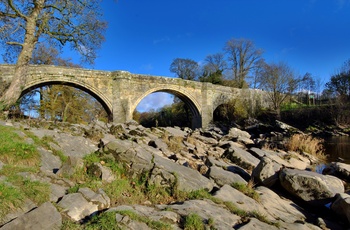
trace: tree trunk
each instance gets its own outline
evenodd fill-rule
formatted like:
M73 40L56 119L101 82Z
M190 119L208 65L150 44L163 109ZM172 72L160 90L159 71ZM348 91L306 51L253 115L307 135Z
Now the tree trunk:
M0 99L1 104L2 102L3 109L8 110L18 100L21 95L24 85L25 87L28 66L31 59L34 48L38 40L39 35L39 31L36 30L36 25L39 14L43 7L45 0L38 0L32 12L26 19L26 31L24 41L22 45L22 49L18 57L14 74L13 79L9 87Z

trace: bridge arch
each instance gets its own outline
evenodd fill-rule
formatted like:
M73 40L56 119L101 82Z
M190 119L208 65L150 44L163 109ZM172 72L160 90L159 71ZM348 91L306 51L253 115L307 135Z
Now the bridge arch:
M43 77L32 81L27 82L21 93L21 97L32 90L39 87L51 85L65 85L74 87L83 91L87 93L96 99L102 105L106 112L108 116L108 120L111 121L113 120L113 109L112 104L110 101L104 94L94 87L90 85L83 82L81 82L73 78L63 79L60 76L59 80L54 79L47 77L48 78Z
M166 86L168 87L160 86L162 87L158 87L150 89L137 98L131 107L131 112L132 114L135 110L137 106L144 98L150 94L157 92L164 92L172 94L176 96L184 102L189 108L193 116L192 123L192 128L201 128L202 126L201 107L199 103L197 101L192 95L177 87Z

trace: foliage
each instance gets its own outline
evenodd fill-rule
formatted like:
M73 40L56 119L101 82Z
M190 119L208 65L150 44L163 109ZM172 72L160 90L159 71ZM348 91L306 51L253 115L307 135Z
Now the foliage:
M205 228L205 226L202 219L199 215L195 213L191 213L185 217L184 228L186 230L204 230Z
M188 106L184 102L179 99L174 99L174 103L172 105L163 107L157 111L152 111L140 113L136 110L133 115L134 120L135 120L145 127L163 127L172 126L187 127L191 127L192 116L193 116Z
M230 124L234 122L236 123L240 123L241 122L245 119L249 117L248 108L251 105L245 101L239 98L235 98L237 99L231 99L228 103L218 106L214 112L214 121L217 121Z
M292 136L291 137L286 144L286 148L291 151L305 152L307 153L315 156L322 160L325 160L323 141L322 139L312 137L311 135L297 134L296 134Z
M101 104L87 92L71 86L63 85L48 85L44 86L41 86L23 95L20 100L20 109L27 112L27 115L31 113L42 119L54 121L58 120L73 123L88 123L98 118L107 121L107 114ZM59 57L59 51L53 47L40 44L35 50L31 63L36 64L58 65L72 67L80 67L74 64L69 60L63 59Z
M202 68L202 73L199 79L202 82L209 82L213 84L218 84L222 85L224 81L224 78L223 73L227 67L227 64L224 58L224 54L222 53L216 53L218 54L209 55L204 59L205 63L203 67Z
M26 79L27 69L26 69L32 58L33 52L37 44L44 41L53 46L60 48L66 45L70 45L72 49L81 54L82 60L92 64L96 56L96 50L99 49L104 39L103 34L106 28L106 22L101 20L102 16L100 5L100 0L63 1L59 0L52 0L48 1L40 0L31 0L29 1L15 0L0 2L0 37L1 45L6 49L3 55L5 62L12 63L16 62L16 67L10 87L7 90L0 99L5 105L8 108L14 104L20 96Z
M339 99L339 102L349 102L350 100L350 59L343 64L343 65L338 72L332 76L331 77L330 81L325 84L326 88L325 90L332 95L333 95Z
M177 58L175 59L174 59L170 66L170 70L171 72L176 74L176 76L182 79L189 80L193 80L197 79L198 74L199 64L193 60L189 59Z

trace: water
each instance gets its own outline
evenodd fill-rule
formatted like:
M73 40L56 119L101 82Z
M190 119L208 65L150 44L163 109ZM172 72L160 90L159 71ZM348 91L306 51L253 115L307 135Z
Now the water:
M333 136L335 137L330 137L325 139L325 152L327 156L328 154L328 162L342 162L348 164L350 164L350 137L348 136Z

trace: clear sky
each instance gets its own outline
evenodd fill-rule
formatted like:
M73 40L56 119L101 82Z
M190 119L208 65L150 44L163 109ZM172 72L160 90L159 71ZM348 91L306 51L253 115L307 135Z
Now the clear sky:
M265 51L263 55L267 62L287 62L299 75L308 72L326 82L329 78L342 63L350 58L350 0L209 0L150 0L146 1L134 0L120 0L116 3L110 0L105 0L103 4L104 16L109 25L106 35L106 39L93 68L101 70L124 70L135 73L172 77L175 75L168 70L174 58L189 58L201 63L207 55L221 52L226 42L232 38L244 38L252 40L257 47Z
M264 57L268 62L275 62L284 61L301 74L309 72L315 76L326 79L345 61L350 58L350 0L218 0L214 1L204 0L150 0L146 1L134 0L120 0L116 3L110 0L104 0L103 5L105 17L109 24L106 36L106 41L100 51L94 68L104 70L124 70L135 73L173 77L175 75L168 70L170 65L174 58L189 58L201 63L208 54L213 54L221 51L227 41L232 38L246 38L252 40L257 47L265 50Z

